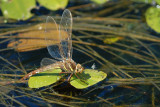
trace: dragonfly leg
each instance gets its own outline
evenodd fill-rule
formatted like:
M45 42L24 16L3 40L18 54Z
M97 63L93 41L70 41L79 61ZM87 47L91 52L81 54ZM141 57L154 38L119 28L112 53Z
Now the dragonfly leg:
M87 83L83 80L81 79L80 78L75 72L76 77L79 79L81 80L79 81L81 81L87 84L88 85L88 83Z
M73 74L72 72L68 79L69 82Z
M62 74L69 74L69 72L60 72L59 74L62 79L61 73Z

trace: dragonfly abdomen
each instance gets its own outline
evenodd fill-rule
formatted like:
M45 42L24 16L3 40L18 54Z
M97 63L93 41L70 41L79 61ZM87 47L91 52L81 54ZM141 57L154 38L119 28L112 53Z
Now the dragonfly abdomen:
M61 68L63 68L61 66L61 62L57 63L59 62L53 64L40 68L35 70L29 73L19 80L24 80L30 77L31 77L31 76L44 71L52 69Z

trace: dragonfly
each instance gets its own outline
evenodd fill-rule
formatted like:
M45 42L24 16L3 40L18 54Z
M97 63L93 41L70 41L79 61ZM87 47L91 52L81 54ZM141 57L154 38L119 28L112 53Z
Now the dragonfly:
M77 74L81 74L84 70L84 67L80 64L75 62L72 58L72 53L73 49L72 44L72 37L71 39L72 31L72 22L73 24L72 16L71 12L67 9L65 9L62 15L61 20L59 25L57 25L56 21L50 16L47 17L45 25L45 32L44 30L46 45L47 43L47 48L49 53L53 58L54 59L47 58L43 58L41 62L41 66L40 68L30 72L20 79L20 80L24 80L38 73L46 71L52 69L60 68L63 71L59 74L65 73L63 74L68 74L68 78L67 80L69 81L73 75L74 73L76 77L80 79ZM59 32L59 36L52 34L51 30L56 30ZM55 45L53 45L55 42L55 40L57 44ZM52 27L49 25L52 24Z

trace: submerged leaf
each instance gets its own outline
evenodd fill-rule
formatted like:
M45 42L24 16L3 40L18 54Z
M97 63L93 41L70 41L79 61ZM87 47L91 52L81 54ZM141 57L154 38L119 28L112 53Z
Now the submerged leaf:
M154 1L152 0L133 0L131 1L137 2L141 2L148 3L152 3Z
M45 71L32 76L29 78L28 84L30 88L38 88L50 85L56 82L60 79L60 75L59 74L61 71L61 69L55 69L53 70L54 69L46 71Z
M5 17L19 20L25 20L31 17L32 15L30 11L32 8L36 6L36 4L35 0L1 0L0 6L3 14Z
M138 2L142 2L146 3L155 4L155 2L158 4L160 4L160 0L133 0L131 1Z
M41 5L51 10L57 10L61 8L62 9L66 7L68 3L68 0L38 0L38 1L40 4Z
M72 76L70 83L71 85L78 89L83 89L93 85L103 80L107 77L107 74L101 71L90 69L85 69L83 73L81 74L77 74L80 79L79 79L75 76L76 75Z
M103 42L107 44L112 44L124 38L122 37L113 37L109 38L106 38Z
M8 44L7 47L16 49L16 51L21 52L31 51L39 49L44 48L47 46L46 43L44 33L44 25L46 24L42 23L40 24L38 24L28 28L27 29L24 33L19 33L17 37L16 35L16 38L20 38L16 41L13 41ZM56 41L52 41L52 44L50 45L53 45L58 43L59 31L55 30L52 30L51 33L54 34L54 38L58 40ZM48 23L48 27L57 27L51 23ZM62 37L65 39L66 39L67 35L67 34ZM65 31L61 31L61 32L66 33Z
M160 33L160 17L159 19L160 13L160 8L153 7L149 7L151 8L147 9L146 14L145 12L146 21L148 25L149 26L157 32Z

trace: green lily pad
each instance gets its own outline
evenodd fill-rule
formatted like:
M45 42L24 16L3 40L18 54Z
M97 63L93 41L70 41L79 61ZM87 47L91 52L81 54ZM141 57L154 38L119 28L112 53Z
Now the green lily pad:
M59 79L60 81L61 76L59 74L61 71L61 69L52 69L54 70L50 70L39 73L30 77L28 83L29 87L32 88L38 88L50 85L58 81Z
M22 19L20 20L25 20L33 16L32 15L30 12L31 9L36 6L36 4L35 0L1 0L0 6L3 14L5 17L19 20Z
M160 0L156 0L156 2L159 6L160 4Z
M149 26L154 30L159 33L160 33L160 8L152 7L151 7L148 9L147 10L145 14L146 18L146 21L148 25Z
M93 85L103 80L107 77L107 74L101 71L94 70L92 69L85 69L83 73L81 74L77 74L80 79L78 79L74 74L72 77L70 83L71 85L78 89L83 89Z
M68 0L38 0L39 3L43 6L51 10L53 10L62 9L66 7L68 3Z

